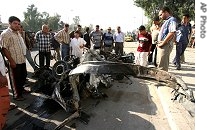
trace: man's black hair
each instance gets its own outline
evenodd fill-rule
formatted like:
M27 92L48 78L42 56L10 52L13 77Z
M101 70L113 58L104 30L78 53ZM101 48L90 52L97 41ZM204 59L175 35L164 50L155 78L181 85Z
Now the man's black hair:
M187 13L186 13L182 15L185 16L188 18L191 16Z
M86 27L86 32L90 31L89 30L89 27Z
M68 27L69 27L69 24L66 24L63 26Z
M8 23L13 23L11 22L16 21L20 22L20 19L15 16L10 16L8 21L10 22Z
M139 30L146 30L145 26L141 25L139 28Z
M80 34L80 33L77 29L74 33Z
M169 12L167 13L171 14L171 11L169 7L165 6L160 9L164 12Z
M153 21L160 21L159 16L154 16Z

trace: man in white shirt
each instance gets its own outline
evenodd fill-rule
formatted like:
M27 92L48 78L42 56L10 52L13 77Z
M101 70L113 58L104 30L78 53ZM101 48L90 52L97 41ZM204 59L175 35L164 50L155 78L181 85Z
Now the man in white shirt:
M115 53L121 55L121 56L125 54L122 53L124 53L123 49L124 45L123 46L124 42L124 38L125 36L123 32L121 32L121 29L119 25L117 28L117 31L113 37L114 37L115 47Z
M83 49L86 43L86 42L82 37L81 39L79 31L75 31L74 34L75 36L71 41L70 45L71 55L75 55L77 57L81 58L83 54Z

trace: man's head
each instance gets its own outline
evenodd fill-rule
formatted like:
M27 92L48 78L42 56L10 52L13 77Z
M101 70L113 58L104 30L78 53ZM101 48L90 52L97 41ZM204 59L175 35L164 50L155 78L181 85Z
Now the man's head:
M89 32L89 27L86 27L85 31L86 29L86 32Z
M99 25L96 25L96 31L99 31Z
M10 16L8 22L9 20L9 27L14 31L18 31L20 27L20 19L15 16Z
M79 38L80 34L79 30L76 30L74 33L75 38Z
M67 33L69 29L69 24L64 24L64 29Z
M121 32L121 27L119 25L117 28L117 32Z
M81 25L77 25L77 30L80 31L81 31L82 28Z
M111 27L110 27L107 29L109 33L110 31L111 33Z
M159 16L155 16L153 19L153 24L158 25L159 25L160 21Z
M171 14L171 9L170 11L169 7L162 7L164 8L160 9L159 13L159 17L164 20L166 20Z
M21 34L24 30L22 25L19 25L19 31Z
M182 19L183 24L184 23L188 23L190 20L190 16L187 12L186 14L183 14Z
M44 24L43 26L42 24L42 32L44 33L48 33L49 31L49 29L48 25Z
M140 35L141 34L143 35L146 34L146 30L145 26L141 25L139 28Z

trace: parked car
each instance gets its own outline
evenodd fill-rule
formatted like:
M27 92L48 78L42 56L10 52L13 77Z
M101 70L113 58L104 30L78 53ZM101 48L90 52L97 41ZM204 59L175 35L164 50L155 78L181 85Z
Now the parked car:
M128 42L133 42L134 41L132 37L133 36L128 35L126 36L125 37L125 41Z

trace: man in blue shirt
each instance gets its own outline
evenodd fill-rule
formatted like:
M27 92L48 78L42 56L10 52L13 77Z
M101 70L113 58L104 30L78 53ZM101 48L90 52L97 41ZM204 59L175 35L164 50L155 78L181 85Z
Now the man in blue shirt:
M102 39L104 43L103 45L105 53L106 52L108 51L111 52L113 48L114 38L113 40L113 35L111 31L111 27L109 27L107 32L103 34L103 38Z
M177 31L178 33L176 37L176 55L173 61L173 64L176 65L176 69L179 70L181 69L180 58L184 53L184 52L186 49L189 42L189 37L191 33L191 24L189 22L189 18L190 18L189 14L184 14L182 18L182 22L178 25L178 29Z
M157 57L158 69L168 71L169 64L169 60L170 54L173 48L174 36L175 36L176 28L176 19L172 16L171 11L168 7L163 7L159 12L159 17L164 20L165 20L162 26L161 27L158 37L157 52Z

